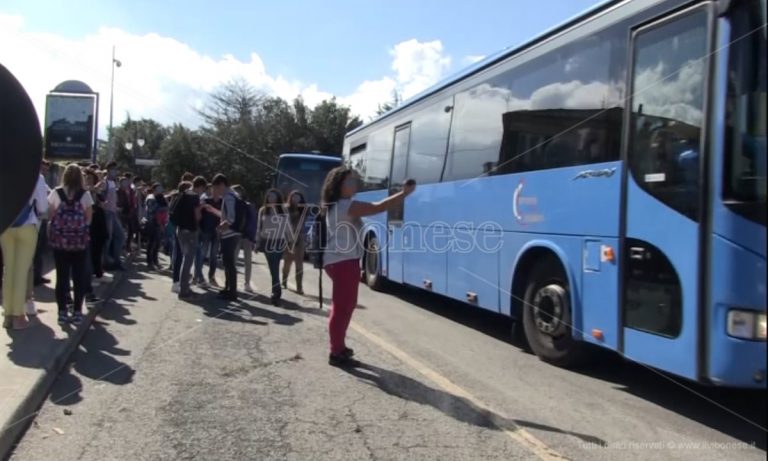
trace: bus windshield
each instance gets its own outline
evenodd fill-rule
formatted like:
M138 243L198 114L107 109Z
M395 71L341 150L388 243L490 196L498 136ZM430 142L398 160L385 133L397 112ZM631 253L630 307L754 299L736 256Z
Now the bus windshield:
M314 204L320 204L322 186L328 172L332 169L340 165L341 161L340 159L326 157L320 157L316 159L293 157L282 157L278 163L278 173L276 183L276 187L286 196L293 190L300 190L304 195L307 203Z

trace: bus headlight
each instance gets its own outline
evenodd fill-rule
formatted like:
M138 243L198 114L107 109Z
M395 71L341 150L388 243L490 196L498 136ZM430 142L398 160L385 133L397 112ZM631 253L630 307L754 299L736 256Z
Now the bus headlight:
M766 313L762 312L742 310L729 310L727 318L727 332L730 336L743 339L766 341Z

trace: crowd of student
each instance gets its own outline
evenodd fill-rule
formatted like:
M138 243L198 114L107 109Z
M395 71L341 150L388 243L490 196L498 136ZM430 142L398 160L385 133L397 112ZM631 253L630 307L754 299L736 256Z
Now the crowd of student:
M172 290L182 301L200 296L191 288L220 288L219 297L229 302L238 300L237 256L243 251L244 269L243 289L250 294L254 291L251 282L253 252L264 252L271 279L271 303L278 307L291 270L295 264L296 292L303 295L303 268L306 240L305 224L310 215L304 196L298 191L290 192L286 201L277 189L268 190L258 210L241 186L230 184L226 176L217 173L210 182L205 177L186 172L174 192L167 193L158 182L147 188L141 179L128 174L119 175L114 161L104 171L97 165L83 166L71 163L64 171L59 186L51 190L45 182L45 162L31 198L14 223L0 237L4 257L3 286L4 327L19 330L27 328L36 318L32 285L47 282L38 271L34 256L47 244L53 251L56 270L56 298L59 324L80 324L84 302L99 302L93 294L93 285L105 277L104 271L124 270L123 257L145 246L147 269L161 271L159 255L161 249L171 255ZM414 181L407 181L401 191L375 204L354 200L359 180L354 170L342 165L328 173L323 186L319 228L322 242L319 261L333 282L331 312L329 318L330 353L329 364L337 366L354 366L353 351L345 345L346 332L357 302L361 258L363 253L361 218L382 212L405 199L415 188ZM215 276L220 256L226 282L221 288ZM41 230L47 218L47 232ZM207 278L202 270L207 263Z

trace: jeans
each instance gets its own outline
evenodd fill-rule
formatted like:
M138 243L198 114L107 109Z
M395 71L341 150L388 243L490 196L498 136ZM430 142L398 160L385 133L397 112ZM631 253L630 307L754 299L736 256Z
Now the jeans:
M224 292L235 296L237 292L237 278L236 257L239 246L240 238L239 236L233 236L221 240L221 244L223 256L223 262L226 280L225 285Z
M252 260L254 244L253 242L245 238L242 238L240 246L243 252L244 265L245 285L250 285L251 278L252 274Z
M159 225L155 223L147 223L146 230L147 237L146 248L146 256L147 264L150 265L159 266L159 253L162 236L162 231Z
M209 266L208 275L208 280L214 279L217 264L219 245L219 240L216 234L209 234L200 232L199 237L199 244L198 242L195 264L195 280L204 280L203 271L203 264L207 256Z
M271 277L272 287L272 299L280 299L282 294L280 282L280 262L283 256L283 251L280 249L270 248L268 245L265 250L265 254Z
M68 251L55 250L54 255L56 270L56 287L55 291L59 315L66 314L67 310L66 301L67 295L69 291L69 281L72 280L74 285L74 313L82 312L82 306L85 294L85 278L87 251L68 252Z
M178 229L174 234L173 238L172 261L172 274L173 283L179 283L180 279L183 257L178 239Z
M358 259L351 259L332 264L325 267L325 271L333 281L332 294L332 305L329 320L330 352L335 355L341 354L346 349L345 340L347 330L351 321L352 314L357 305L358 295L358 289L360 282L360 267Z
M125 232L120 222L119 217L116 212L110 211L105 211L108 234L109 235L105 247L105 254L108 264L120 267L122 264L121 257L125 243L126 237Z
M198 232L184 229L177 229L177 238L180 248L179 252L183 262L180 277L180 295L185 295L190 293L191 289L191 272L198 244Z

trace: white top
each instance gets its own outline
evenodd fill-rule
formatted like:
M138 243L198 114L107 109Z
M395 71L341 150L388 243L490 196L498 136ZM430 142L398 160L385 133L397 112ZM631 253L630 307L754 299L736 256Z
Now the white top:
M352 259L360 259L363 254L363 248L361 230L362 226L362 222L360 218L348 216L348 211L353 201L350 199L340 199L334 206L329 209L326 217L327 231L327 246L323 258L323 267L339 262Z
M48 204L47 206L49 189L43 176L39 175L33 194L28 203L33 206L32 213L31 211L23 225L39 225L41 217L44 217L48 210Z
M53 189L48 196L48 201L49 205L56 209L58 208L61 203L61 200L58 193L56 189ZM94 202L92 197L89 191L85 191L80 201L84 211L85 210L92 206Z
M285 240L287 235L288 223L288 218L287 214L278 212L268 213L263 206L258 213L258 238L265 241L280 240Z

